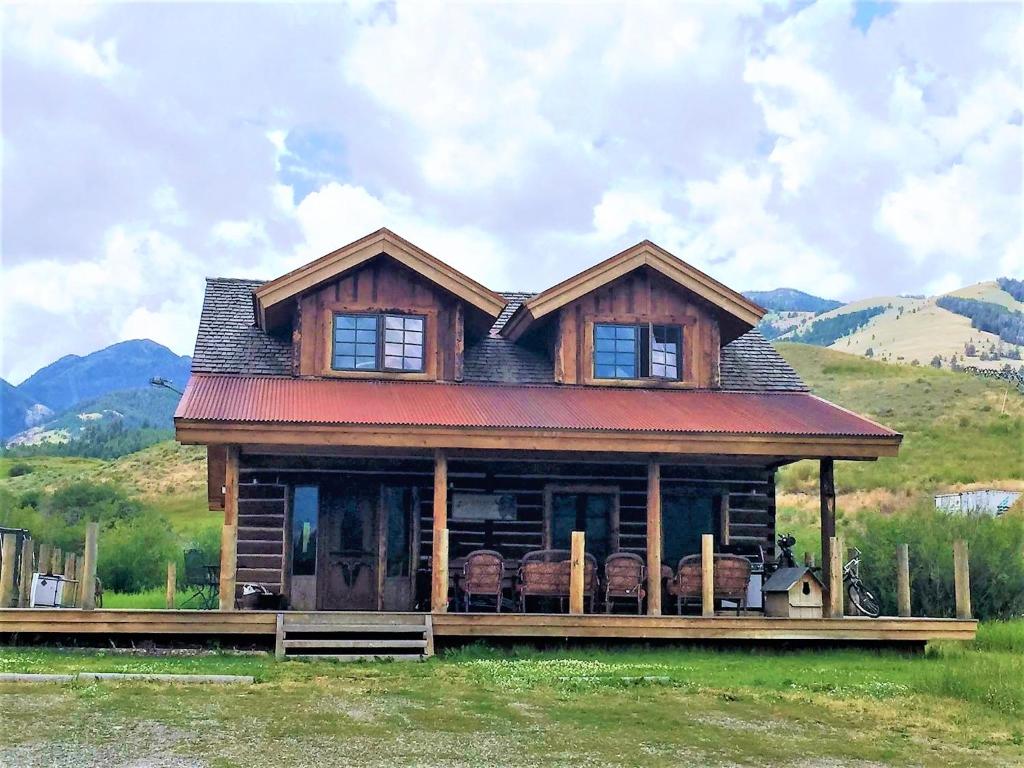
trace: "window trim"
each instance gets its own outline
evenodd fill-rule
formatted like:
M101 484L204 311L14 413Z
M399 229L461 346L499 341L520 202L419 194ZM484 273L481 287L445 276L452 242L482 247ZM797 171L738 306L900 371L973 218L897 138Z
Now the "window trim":
M621 551L620 531L621 523L620 500L621 490L619 485L600 485L561 483L548 483L544 485L543 536L544 548L551 549L553 545L553 498L555 494L583 494L606 495L612 496L613 500L609 518L609 549L612 553Z
M418 376L428 373L428 317L425 313L381 310L354 310L336 309L329 312L329 336L327 348L328 368L332 373L344 375L357 374L402 374ZM340 368L335 366L335 350L337 327L336 323L339 316L362 317L377 317L375 348L375 368ZM385 365L385 344L386 320L390 316L404 319L417 318L422 322L421 332L422 337L420 367L416 369L389 367Z
M589 337L591 360L591 375L594 381L605 383L610 382L622 382L653 381L675 383L682 383L686 381L685 352L685 324L672 319L666 322L656 322L652 320L627 322L622 321L593 319L590 325L591 329ZM598 375L597 348L598 326L613 327L630 327L636 329L634 343L635 375L630 377L615 376L611 377ZM676 376L672 377L651 374L654 334L655 326L678 329L679 335L679 348L676 354ZM643 354L642 346L643 328L647 328L647 346L646 355ZM646 371L642 371L641 367L646 357Z

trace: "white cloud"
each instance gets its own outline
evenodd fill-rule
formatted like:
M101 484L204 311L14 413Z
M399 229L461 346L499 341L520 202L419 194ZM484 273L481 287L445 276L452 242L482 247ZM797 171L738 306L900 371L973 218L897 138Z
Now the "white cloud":
M215 243L232 247L255 246L269 246L269 238L264 223L261 219L252 218L239 220L223 220L216 223L212 229L211 236Z
M118 58L118 41L111 37L98 41L92 36L85 37L76 34L74 28L94 20L98 8L84 4L67 4L39 3L6 7L3 17L5 44L23 52L37 62L51 62L80 74L104 80L111 79L122 71L123 67Z
M301 229L303 241L295 250L289 260L288 268L303 264L351 242L382 227L386 227L409 240L433 255L488 286L500 288L506 284L510 265L509 255L497 240L475 228L440 226L418 213L412 200L399 196L378 199L362 187L331 183L308 195L289 211ZM284 271L278 262L276 274Z

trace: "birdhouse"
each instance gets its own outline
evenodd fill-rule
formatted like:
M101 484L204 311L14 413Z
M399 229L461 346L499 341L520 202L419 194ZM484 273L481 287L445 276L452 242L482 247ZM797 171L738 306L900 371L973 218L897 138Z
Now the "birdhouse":
M807 567L795 567L776 570L763 586L765 611L765 615L771 617L804 618L823 618L823 584L813 570Z

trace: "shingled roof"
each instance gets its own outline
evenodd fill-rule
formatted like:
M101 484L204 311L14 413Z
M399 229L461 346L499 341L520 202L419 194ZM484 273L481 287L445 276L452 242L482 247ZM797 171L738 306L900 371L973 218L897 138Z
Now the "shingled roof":
M192 367L192 373L255 376L291 376L292 340L274 338L255 326L253 307L253 291L265 281L225 278L208 278ZM521 292L501 292L508 304L491 329L489 335L466 349L464 361L465 381L516 384L550 384L554 379L552 362L540 354L500 336L498 332L519 306L535 294ZM721 385L724 390L763 392L809 391L796 372L756 330L752 330L722 348L721 363Z

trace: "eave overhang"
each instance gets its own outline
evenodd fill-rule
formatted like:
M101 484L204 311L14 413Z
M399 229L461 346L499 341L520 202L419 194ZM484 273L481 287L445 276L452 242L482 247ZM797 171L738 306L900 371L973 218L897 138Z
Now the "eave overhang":
M463 300L469 307L482 313L493 321L498 317L507 302L503 297L387 229L381 229L259 287L254 293L256 324L267 331L272 323L268 318L279 307L290 299L340 275L380 255L386 255Z
M644 241L538 294L521 305L504 326L500 333L514 341L526 334L534 324L575 300L645 265L704 299L721 311L731 316L746 330L755 326L766 313L765 309L701 271L648 240Z

